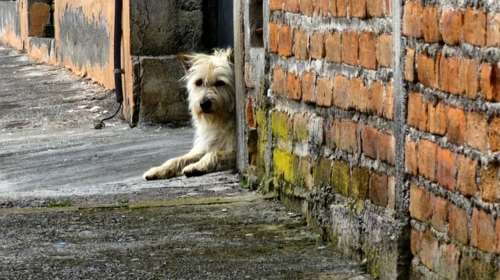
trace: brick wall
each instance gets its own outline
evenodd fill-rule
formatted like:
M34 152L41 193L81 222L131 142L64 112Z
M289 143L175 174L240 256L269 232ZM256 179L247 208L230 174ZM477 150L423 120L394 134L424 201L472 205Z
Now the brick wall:
M304 212L310 225L319 230L345 254L366 261L371 274L382 279L436 277L463 279L478 274L487 279L495 279L499 264L500 224L497 220L500 195L500 106L500 48L500 16L498 4L464 4L455 7L447 1L404 1L395 8L389 0L264 0L265 71L262 80L255 70L259 62L250 54L256 50L247 43L245 75L247 90L247 114L250 167L248 178L259 183L261 190L275 192L288 204Z
M410 186L411 248L413 256L412 267L414 278L481 279L499 279L500 221L499 213L500 191L499 139L500 127L499 105L500 97L500 30L500 15L498 7L485 1L475 5L440 4L426 4L413 0L404 2L402 30L405 39L404 72L407 94L407 128L405 148L406 157L405 170Z

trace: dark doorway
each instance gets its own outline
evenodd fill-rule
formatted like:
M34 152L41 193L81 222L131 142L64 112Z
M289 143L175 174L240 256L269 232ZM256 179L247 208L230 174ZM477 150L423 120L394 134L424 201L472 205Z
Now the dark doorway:
M234 45L233 18L233 0L204 0L204 41L206 49L233 47Z

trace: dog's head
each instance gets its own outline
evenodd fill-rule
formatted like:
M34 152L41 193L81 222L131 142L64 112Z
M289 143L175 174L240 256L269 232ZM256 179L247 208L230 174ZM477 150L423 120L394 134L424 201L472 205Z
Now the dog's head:
M233 115L235 108L234 77L233 65L231 61L232 51L228 49L226 50L217 50L211 55L202 54L184 55L179 56L186 70L186 74L183 79L187 83L189 105L193 118L213 120L219 119L223 120Z

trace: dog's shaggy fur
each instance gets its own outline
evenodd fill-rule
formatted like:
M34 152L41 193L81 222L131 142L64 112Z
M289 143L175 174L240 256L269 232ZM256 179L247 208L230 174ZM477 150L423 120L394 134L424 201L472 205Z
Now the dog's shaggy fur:
M146 180L165 179L182 175L191 176L201 175L211 172L233 168L235 164L235 150L236 142L234 113L235 109L234 72L230 57L232 56L231 49L226 50L216 50L213 55L199 54L184 56L187 71L183 79L187 84L189 107L192 117L192 122L195 129L194 145L190 152L180 157L170 159L160 166L151 168L143 176Z

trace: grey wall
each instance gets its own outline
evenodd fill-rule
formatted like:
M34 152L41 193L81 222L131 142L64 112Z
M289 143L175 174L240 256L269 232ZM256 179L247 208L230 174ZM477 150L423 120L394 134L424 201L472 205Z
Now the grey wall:
M0 37L4 36L4 33L8 31L8 28L12 28L15 34L20 38L20 31L19 14L17 2L11 1L0 0Z
M203 23L202 0L165 0L161 1L151 0L131 0L131 33L132 55L142 55L155 56L175 54L180 52L198 50L201 46Z

